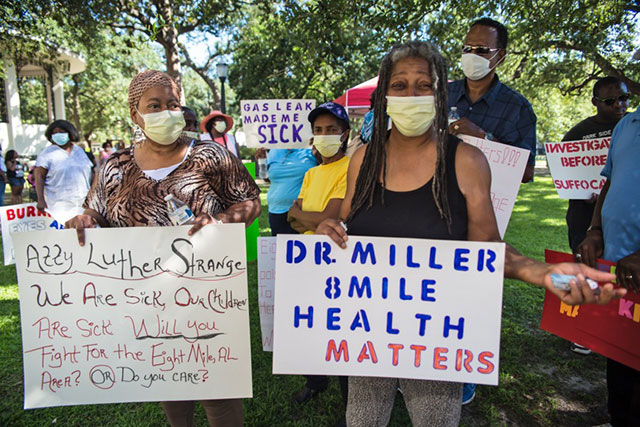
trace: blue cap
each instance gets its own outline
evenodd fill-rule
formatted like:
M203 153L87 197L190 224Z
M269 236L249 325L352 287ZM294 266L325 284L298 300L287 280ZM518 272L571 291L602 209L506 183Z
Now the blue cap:
M371 141L372 131L373 131L374 115L374 110L371 110L365 114L363 124L360 133L361 138L364 143L367 143Z
M348 129L350 129L349 118L345 108L341 105L334 102L327 102L318 106L313 110L309 113L308 118L309 122L313 124L317 116L324 113L329 113L341 120L345 121Z

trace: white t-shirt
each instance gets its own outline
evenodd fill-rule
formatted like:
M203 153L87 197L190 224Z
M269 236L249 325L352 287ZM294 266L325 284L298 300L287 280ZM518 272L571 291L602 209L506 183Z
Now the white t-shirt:
M74 144L70 154L63 149L56 145L49 145L37 157L35 166L47 169L45 180L45 199L50 212L59 221L64 221L82 212L82 205L90 186L92 164L84 151Z

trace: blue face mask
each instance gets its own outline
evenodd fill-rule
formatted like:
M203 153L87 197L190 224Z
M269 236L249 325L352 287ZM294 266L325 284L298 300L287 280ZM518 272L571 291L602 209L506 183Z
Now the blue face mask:
M57 133L51 135L51 138L53 142L60 146L62 146L66 145L69 141L69 137L68 133Z

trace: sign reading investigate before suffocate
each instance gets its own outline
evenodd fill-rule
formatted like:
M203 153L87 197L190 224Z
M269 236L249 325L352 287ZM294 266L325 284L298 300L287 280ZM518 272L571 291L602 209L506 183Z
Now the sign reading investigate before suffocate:
M341 249L326 236L311 236L278 235L277 239L273 374L341 375L425 379L497 385L498 381L504 252L504 243L446 241L350 236L346 249Z
M309 141L312 136L311 125L307 118L310 112L314 109L316 104L315 100L291 99L269 99L265 100L241 100L242 127L245 133L247 146L251 148L283 149L290 148L309 148Z
M560 198L565 199L590 199L593 194L599 194L607 179L600 175L606 163L611 137L597 139L577 141L567 141L555 143L545 143L545 150L550 171L552 175L554 184Z
M190 226L96 229L86 230L86 245L79 247L75 230L13 234L18 277L23 345L25 408L119 402L216 399L252 397L246 258L243 224L207 225L192 236L186 236Z

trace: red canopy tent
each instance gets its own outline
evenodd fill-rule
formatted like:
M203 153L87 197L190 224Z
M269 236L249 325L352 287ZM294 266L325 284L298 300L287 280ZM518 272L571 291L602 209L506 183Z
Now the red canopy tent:
M377 86L378 80L377 76L373 78L349 89L342 95L333 101L344 106L350 115L358 116L362 116L370 110L370 96Z

